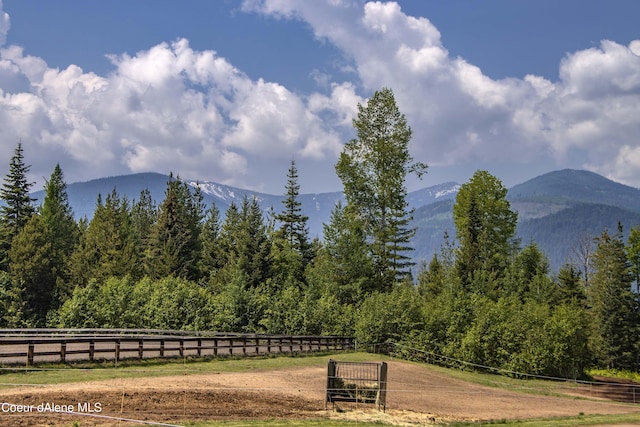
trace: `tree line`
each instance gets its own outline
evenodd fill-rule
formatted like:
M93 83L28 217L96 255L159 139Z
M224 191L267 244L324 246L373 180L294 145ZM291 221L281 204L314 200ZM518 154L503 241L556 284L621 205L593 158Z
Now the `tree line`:
M518 214L510 208L502 182L487 171L478 171L459 190L453 212L456 233L428 263L424 261L413 278L410 241L416 231L409 226L413 214L406 202L406 175L423 176L428 166L411 158L408 147L412 131L396 104L392 90L386 88L376 92L365 105L361 105L353 122L357 137L346 143L335 168L343 186L346 202L335 206L321 239L310 240L299 196L298 171L293 160L287 173L283 206L264 214L255 199L245 198L222 213L214 205L206 207L200 190L171 175L166 186L164 200L157 204L146 189L133 201L119 195L117 189L97 199L93 218L75 220L68 199L63 172L57 164L45 186L45 198L35 207L21 143L16 148L0 192L0 320L2 327L141 328L212 330L233 332L355 335L360 343L377 344L393 341L458 360L518 372L578 378L590 366L637 370L640 359L638 279L640 275L640 228L632 228L628 242L623 242L621 230L604 230L600 236L583 243L583 263L563 265L558 274L551 274L548 259L533 241L524 246L514 238Z

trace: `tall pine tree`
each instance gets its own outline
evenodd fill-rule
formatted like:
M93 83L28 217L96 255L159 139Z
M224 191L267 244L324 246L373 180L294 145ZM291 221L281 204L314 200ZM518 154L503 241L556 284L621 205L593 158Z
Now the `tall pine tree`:
M280 231L283 238L302 255L307 255L309 251L310 247L308 239L308 230L307 226L308 216L304 215L302 211L302 204L298 199L300 187L298 183L298 172L294 160L292 160L291 165L288 171L286 190L286 198L283 202L285 210L276 216L276 220L280 222L281 226Z
M11 246L12 241L20 232L35 212L33 204L34 200L30 195L30 189L34 183L28 181L27 177L30 167L24 163L24 155L21 141L18 144L10 161L9 171L0 190L0 198L5 202L0 208L0 261L2 269L6 271L8 268L8 252Z

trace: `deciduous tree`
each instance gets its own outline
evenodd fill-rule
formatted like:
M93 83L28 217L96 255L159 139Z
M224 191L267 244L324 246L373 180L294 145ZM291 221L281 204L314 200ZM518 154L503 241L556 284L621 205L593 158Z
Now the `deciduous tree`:
M407 192L405 182L407 174L414 173L420 177L426 170L426 164L415 162L409 153L409 143L412 133L405 116L398 110L392 90L387 87L374 93L365 106L359 104L357 117L352 121L358 137L346 143L335 168L338 176L342 181L347 202L347 210L362 222L369 244L375 267L376 281L382 290L390 290L393 282L409 274L409 241L415 232L408 224L412 213L406 201Z

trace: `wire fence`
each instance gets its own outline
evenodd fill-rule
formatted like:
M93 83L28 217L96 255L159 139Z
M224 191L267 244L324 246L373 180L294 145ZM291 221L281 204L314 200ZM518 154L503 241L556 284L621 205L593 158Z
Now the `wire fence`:
M549 381L557 381L589 386L591 395L595 397L603 397L617 401L631 403L640 403L640 385L630 380L618 379L607 381L594 381L575 378L566 378L522 372L478 364L416 348L409 345L391 342L367 344L358 343L358 348L363 351L391 356L396 358L430 364L450 368L467 368L477 371L497 374L522 379L535 379Z

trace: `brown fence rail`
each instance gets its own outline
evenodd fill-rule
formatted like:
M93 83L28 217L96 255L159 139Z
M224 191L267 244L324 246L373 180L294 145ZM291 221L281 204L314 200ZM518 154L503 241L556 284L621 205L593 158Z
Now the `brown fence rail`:
M38 363L108 360L116 361L135 358L203 357L265 355L274 354L351 350L355 348L355 339L351 337L331 336L311 336L232 334L205 332L167 331L153 330L91 330L87 329L65 330L41 329L26 329L24 330L0 330L0 364L31 366Z

